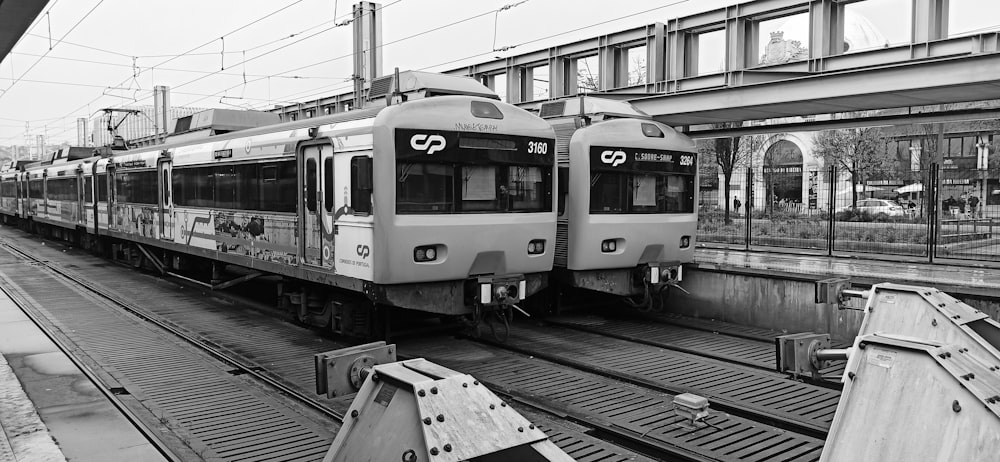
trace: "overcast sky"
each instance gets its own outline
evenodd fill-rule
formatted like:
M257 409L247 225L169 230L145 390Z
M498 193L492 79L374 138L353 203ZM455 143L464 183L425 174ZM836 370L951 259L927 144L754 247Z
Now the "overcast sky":
M351 26L334 27L349 16L353 1L333 0L50 0L48 6L0 67L0 145L25 144L26 121L31 140L44 132L48 144L76 141L76 117L90 118L101 108L152 104L151 90L154 85L170 86L172 106L245 108L266 109L276 104L305 101L351 90ZM382 5L384 68L447 70L470 64L518 54L738 3L734 0L528 0L384 0ZM952 0L951 32L987 28L1000 22L1000 7L995 0ZM909 5L909 0L869 0L871 21L889 38L900 35L899 5ZM496 48L521 45L507 52L492 52ZM517 5L496 15L495 11L508 4Z

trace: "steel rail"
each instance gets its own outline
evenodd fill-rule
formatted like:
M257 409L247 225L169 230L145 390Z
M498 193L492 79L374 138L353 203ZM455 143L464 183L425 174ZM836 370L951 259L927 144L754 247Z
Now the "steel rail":
M217 359L237 369L243 374L250 375L259 381L339 422L344 422L344 414L328 407L319 401L272 377L258 365L252 364L246 364L240 359L230 354L210 343L200 339L162 320L157 316L150 313L109 291L102 291L98 284L91 284L86 279L67 270L16 247L6 240L0 240L0 244L25 259L44 266L48 270L73 283L117 305L144 320L172 334L186 342L208 353Z

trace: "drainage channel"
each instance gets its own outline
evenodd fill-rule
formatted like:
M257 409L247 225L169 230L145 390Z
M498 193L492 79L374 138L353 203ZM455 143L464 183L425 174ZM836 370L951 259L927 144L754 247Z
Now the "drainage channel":
M710 398L715 407L741 415L763 420L772 425L820 438L825 438L838 404L840 393L825 387L795 381L775 372L768 372L699 356L555 326L539 326L521 323L512 331L506 347L516 351L668 393L693 393Z
M817 461L823 446L822 439L785 430L715 410L703 425L685 426L683 418L674 414L672 395L537 358L500 350L491 345L475 344L471 341L455 340L451 342L411 342L400 346L400 351L412 356L421 356L451 368L468 372L494 389L513 396L519 401L594 428L601 432L630 442L633 447L654 452L656 456L674 459L705 461ZM590 360L585 355L580 360Z
M312 393L315 388L312 359L313 354L343 347L340 343L321 337L314 331L278 320L271 315L252 310L246 310L158 278L115 265L87 254L59 251L57 244L31 248L39 254L30 266L47 266L53 271L88 285L90 289L125 303L138 299L152 301L132 308L143 312L146 319L156 319L176 330L184 331L233 355L241 363L260 374L269 374L302 393ZM645 462L653 460L635 452L586 434L588 429L516 406L549 435L556 444L577 460L616 462L632 461ZM204 430L209 436L234 437L218 420L210 418L204 422ZM329 408L342 413L350 403L353 395L334 400L316 398ZM264 414L255 414L246 421L257 426L264 432ZM198 392L172 398L170 403L201 399ZM163 377L172 377L178 386L185 387L185 376L166 372ZM11 237L6 246L18 245L24 247L33 244ZM242 371L233 368L228 374L244 375ZM113 354L119 349L113 346L103 350ZM196 418L197 414L187 413L187 417ZM73 262L69 265L58 264L69 260ZM132 393L135 386L127 388Z
M762 329L754 330L751 336L746 329L738 329L724 322L713 325L712 321L672 318L665 321L648 316L641 320L618 314L611 313L605 314L569 313L545 319L550 324L624 340L716 359L768 371L774 371L776 362L774 337L783 333ZM820 371L825 380L820 384L829 388L841 389L839 381L847 361L830 361L828 365ZM695 327L689 327L683 324L690 324Z

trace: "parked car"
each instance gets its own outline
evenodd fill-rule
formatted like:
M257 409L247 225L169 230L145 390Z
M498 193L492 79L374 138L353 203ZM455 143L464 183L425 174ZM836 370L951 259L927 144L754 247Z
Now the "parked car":
M857 212L866 212L872 215L884 214L891 217L900 217L905 215L904 208L894 201L883 199L861 199L857 201ZM847 211L852 210L850 206L838 208L837 212Z

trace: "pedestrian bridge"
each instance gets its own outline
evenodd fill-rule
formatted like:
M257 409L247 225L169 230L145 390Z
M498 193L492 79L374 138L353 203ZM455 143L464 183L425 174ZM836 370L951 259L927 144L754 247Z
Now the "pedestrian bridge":
M893 108L908 108L891 116L912 121L922 106L1000 98L1000 25L970 30L955 30L949 17L976 15L975 9L988 9L988 1L903 0L759 0L527 53L505 57L456 69L452 73L474 76L504 95L508 101L533 108L546 99L588 91L626 99L664 123L696 131L715 128L697 125L753 120L807 116L797 122L815 123L811 115ZM878 31L864 15L885 6L894 7L895 24L904 31ZM995 111L963 111L950 117L995 117ZM940 112L930 117L949 117Z

